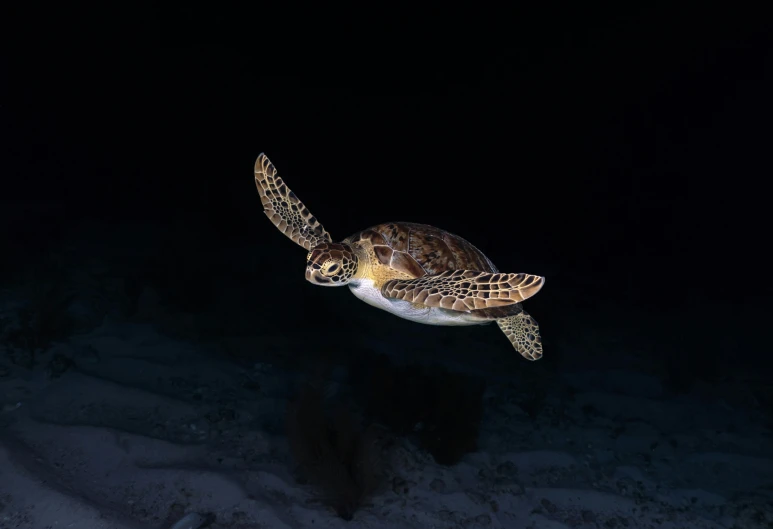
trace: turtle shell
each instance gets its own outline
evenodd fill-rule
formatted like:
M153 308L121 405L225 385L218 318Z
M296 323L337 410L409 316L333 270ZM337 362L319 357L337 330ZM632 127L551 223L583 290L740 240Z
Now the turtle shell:
M475 246L461 237L429 225L404 222L392 222L371 227L356 233L347 238L344 243L367 241L371 243L376 256L382 264L405 273L415 278L461 269L488 272L499 272L493 263ZM521 303L493 308L479 309L472 312L487 320L495 319L518 313L522 310Z
M347 238L346 242L368 241L372 244L376 256L382 264L415 277L420 277L459 269L492 272L498 271L491 261L479 250L465 239L432 226L414 223L396 222L382 224L365 229Z

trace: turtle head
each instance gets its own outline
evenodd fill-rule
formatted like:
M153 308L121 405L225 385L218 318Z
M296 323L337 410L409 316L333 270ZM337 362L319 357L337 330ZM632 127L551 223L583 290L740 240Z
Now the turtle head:
M329 243L325 242L314 247L308 254L305 276L308 281L314 284L322 286L341 286L349 283L357 270L358 259L354 251L349 245L340 243Z

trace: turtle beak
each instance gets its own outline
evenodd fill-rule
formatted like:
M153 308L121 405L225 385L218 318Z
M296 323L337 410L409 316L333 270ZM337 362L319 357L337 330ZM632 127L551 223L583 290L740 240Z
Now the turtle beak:
M306 270L306 281L314 285L325 285L331 282L328 278L322 276L318 271L314 270L309 266Z
M319 271L311 269L311 267L308 267L305 274L306 280L315 285L328 286L339 286L330 279L321 275Z

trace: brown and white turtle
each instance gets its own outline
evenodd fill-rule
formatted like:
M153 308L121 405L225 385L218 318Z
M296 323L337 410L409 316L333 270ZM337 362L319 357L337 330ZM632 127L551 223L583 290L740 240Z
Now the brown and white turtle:
M454 326L484 324L495 321L519 353L529 360L537 360L543 355L538 323L522 308L521 302L537 293L544 284L544 277L521 273L501 273L481 251L464 239L433 226L404 222L385 223L360 231L337 243L333 243L330 235L277 174L276 168L262 152L255 163L255 180L266 215L281 232L308 251L305 277L311 283L323 286L348 286L355 296L369 304L408 320L426 324Z

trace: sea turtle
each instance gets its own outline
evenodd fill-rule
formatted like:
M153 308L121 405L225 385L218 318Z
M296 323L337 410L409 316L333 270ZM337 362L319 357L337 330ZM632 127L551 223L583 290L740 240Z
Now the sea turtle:
M373 306L408 320L426 324L454 326L484 324L495 321L519 353L529 360L538 360L543 354L538 324L522 307L521 302L537 293L544 284L544 277L521 273L501 273L483 253L463 238L432 226L406 222L388 222L359 231L340 242L333 242L330 235L277 174L276 168L262 152L255 163L255 180L266 215L281 232L308 251L305 277L311 283L322 286L348 286L355 296Z

